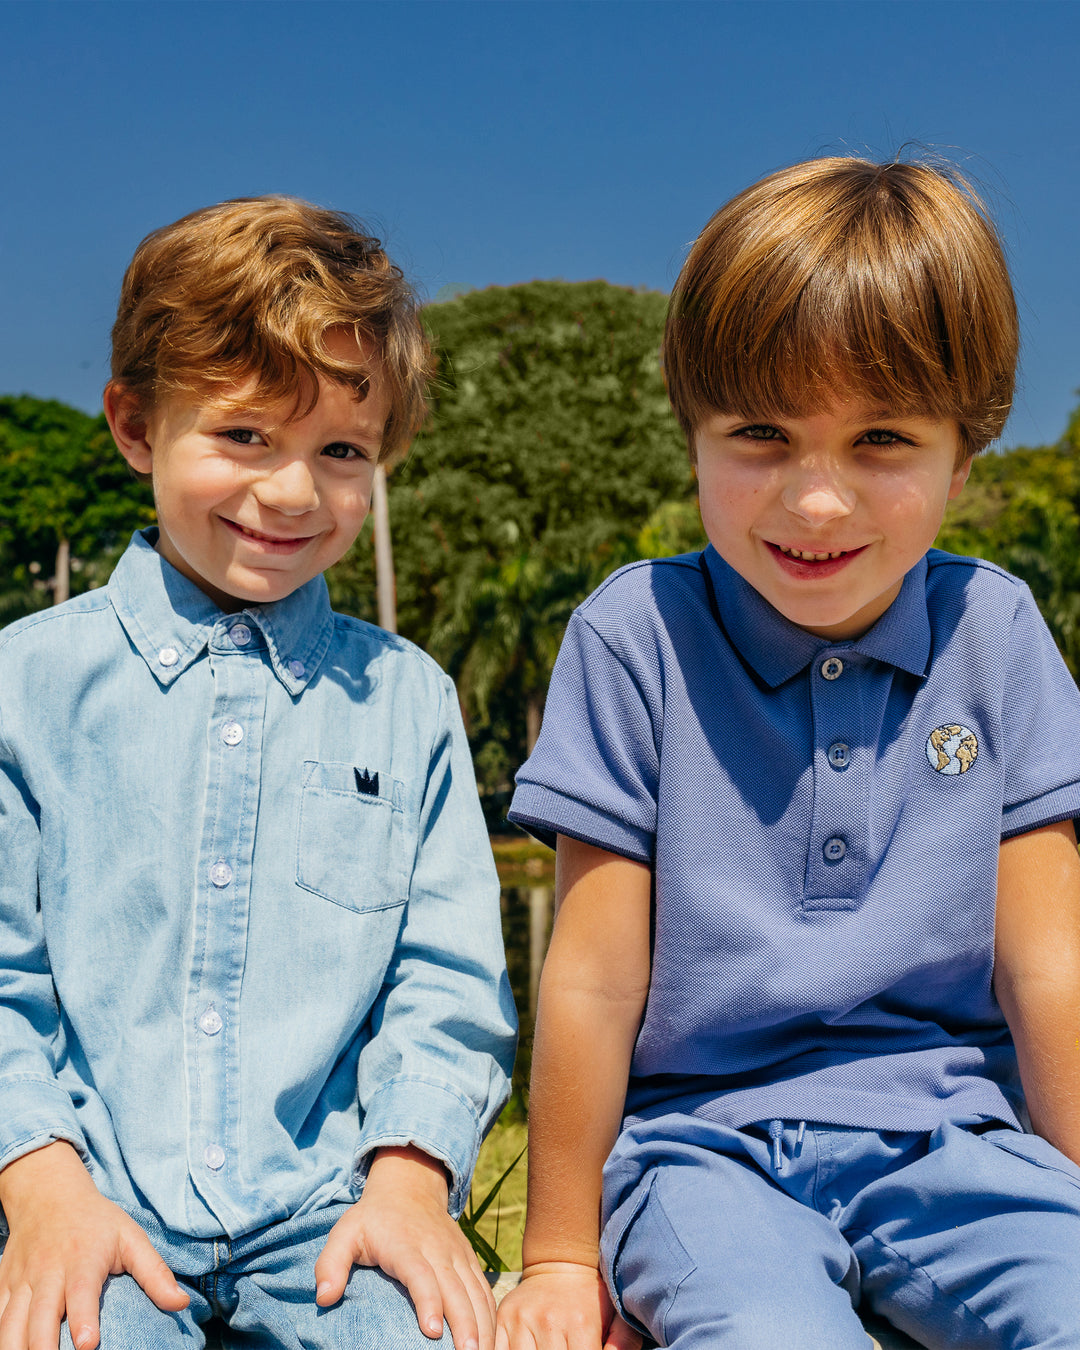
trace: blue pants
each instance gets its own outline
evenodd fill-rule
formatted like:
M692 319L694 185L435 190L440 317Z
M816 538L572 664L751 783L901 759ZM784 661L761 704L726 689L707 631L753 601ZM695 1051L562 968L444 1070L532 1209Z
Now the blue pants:
M868 1350L869 1341L854 1310L861 1302L921 1343L951 1350L1075 1350L1080 1344L1080 1170L1040 1138L1003 1127L943 1125L929 1135L808 1125L803 1136L790 1124L776 1140L758 1125L738 1130L679 1115L632 1126L622 1134L606 1168L602 1259L611 1292L624 1316L662 1346L686 1350L777 1350Z
M324 1310L315 1304L314 1264L333 1225L349 1206L341 1205L271 1226L233 1242L183 1239L140 1215L140 1224L192 1299L187 1309L176 1314L159 1311L130 1276L113 1277L106 1283L101 1304L101 1350L202 1350L206 1340L201 1327L214 1315L226 1321L225 1347L281 1350L451 1350L452 1342L448 1329L441 1340L430 1340L420 1331L411 1301L403 1287L374 1268L354 1268L341 1302ZM74 1350L66 1322L62 1329L60 1350Z

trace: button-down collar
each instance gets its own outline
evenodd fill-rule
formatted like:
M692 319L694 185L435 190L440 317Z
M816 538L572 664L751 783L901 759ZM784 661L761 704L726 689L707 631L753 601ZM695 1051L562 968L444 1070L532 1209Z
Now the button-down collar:
M899 595L868 633L851 642L835 643L805 631L785 618L719 556L710 544L703 555L709 578L712 582L720 620L738 652L768 686L777 687L800 672L825 648L841 646L919 676L924 676L930 656L931 635L925 595L926 561L923 557L905 577Z
M320 575L283 599L266 605L250 605L228 617L191 581L155 552L157 531L153 528L136 533L108 583L110 600L131 641L159 683L167 688L203 653L217 630L227 633L239 618L262 634L275 675L292 696L301 693L315 675L333 637L333 617L324 580Z

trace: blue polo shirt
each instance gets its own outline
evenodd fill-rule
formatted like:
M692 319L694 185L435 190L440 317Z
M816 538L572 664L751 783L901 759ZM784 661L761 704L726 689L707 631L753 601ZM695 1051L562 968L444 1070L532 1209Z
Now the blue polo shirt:
M637 563L614 574L573 615L555 668L539 743L518 776L510 818L551 843L558 832L652 865L655 879L655 934L650 992L632 1063L626 1122L677 1110L736 1126L780 1117L878 1129L931 1130L945 1118L1017 1122L1022 1107L1015 1052L991 984L998 849L1002 838L1080 814L1080 697L1025 584L987 563L933 551L908 574L893 605L861 639L835 644L785 620L710 547L704 554Z

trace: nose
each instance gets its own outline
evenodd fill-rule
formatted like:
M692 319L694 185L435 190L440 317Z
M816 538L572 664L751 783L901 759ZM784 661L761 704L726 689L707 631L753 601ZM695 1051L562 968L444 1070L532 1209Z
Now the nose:
M835 466L812 462L797 464L793 467L782 496L784 506L790 512L811 525L820 525L851 514L855 504L855 494Z
M315 481L310 468L304 459L296 457L278 464L258 479L255 485L254 492L261 505L285 515L302 515L316 509L320 502Z

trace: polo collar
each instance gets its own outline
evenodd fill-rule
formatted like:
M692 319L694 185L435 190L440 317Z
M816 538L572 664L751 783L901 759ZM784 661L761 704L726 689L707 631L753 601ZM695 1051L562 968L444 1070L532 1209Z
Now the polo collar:
M715 616L741 657L769 687L777 687L805 669L825 648L843 648L889 664L921 678L926 672L931 650L931 632L926 599L927 558L923 558L906 574L898 596L873 627L855 641L835 643L811 634L786 619L721 558L710 543L700 557L715 596Z
M159 683L166 688L203 654L211 642L227 645L227 634L240 623L262 634L274 674L291 695L300 695L315 675L332 641L334 620L324 579L318 576L282 600L263 605L252 604L228 615L156 551L157 528L137 531L110 578L107 589L110 601L128 637Z

